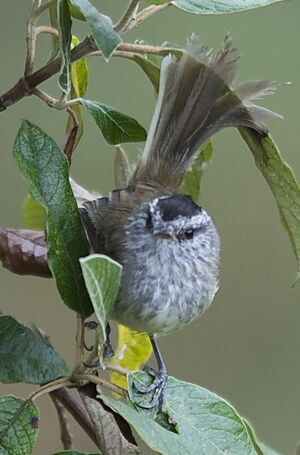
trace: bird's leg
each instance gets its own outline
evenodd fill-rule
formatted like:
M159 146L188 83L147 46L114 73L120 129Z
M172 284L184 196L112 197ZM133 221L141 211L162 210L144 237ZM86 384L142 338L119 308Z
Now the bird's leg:
M111 358L114 354L114 352L110 342L110 335L111 329L109 323L107 323L106 326L105 330L106 334L106 338L104 343L103 346L103 357L106 358ZM85 327L86 327L91 330L95 330L97 329L99 324L97 322L93 321L89 321L85 323ZM88 367L91 368L96 368L100 366L100 364L99 360L95 360L97 361L91 365L84 364ZM87 346L85 342L84 343L85 349L88 351L92 351L94 348L94 346Z
M105 342L103 346L103 357L105 358L109 358L113 357L114 353L110 340L110 336L111 330L109 323L107 322L105 331L106 333L106 338Z
M144 371L145 371L154 377L154 381L150 386L146 387L142 387L135 384L136 390L141 393L145 394L155 390L154 395L150 403L144 404L137 403L138 406L142 408L151 409L157 404L159 405L159 409L161 409L163 404L163 395L167 380L168 376L167 370L159 349L156 341L154 337L150 336L150 340L152 345L154 354L157 362L158 370L156 370L151 367L147 365L144 367Z

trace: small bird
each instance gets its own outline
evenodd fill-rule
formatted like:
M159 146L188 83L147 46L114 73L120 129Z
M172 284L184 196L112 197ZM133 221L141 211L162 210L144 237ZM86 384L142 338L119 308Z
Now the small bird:
M146 370L155 377L150 387L136 387L142 393L153 392L153 400L142 407L152 407L163 402L163 393L167 379L167 370L157 345L156 336L165 335L188 324L203 313L210 305L218 289L220 240L212 218L187 195L179 194L181 184L196 152L213 134L226 127L250 127L264 137L269 131L262 119L281 116L254 104L250 101L274 90L275 84L271 81L248 81L240 84L234 90L230 87L236 74L238 55L227 35L223 47L215 56L194 35L188 42L180 61L170 54L162 60L158 97L144 150L139 159L127 188L112 191L109 196L85 203L81 211L83 223L93 252L105 254L121 263L123 267L120 292L112 317L116 321L137 331L149 334L158 366L158 371L146 366Z

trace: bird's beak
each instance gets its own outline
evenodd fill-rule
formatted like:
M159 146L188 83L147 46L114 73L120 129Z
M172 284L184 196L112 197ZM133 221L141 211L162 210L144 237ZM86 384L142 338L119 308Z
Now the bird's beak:
M176 243L178 242L178 240L175 236L170 234L166 232L160 231L152 233L156 237L158 237L163 238Z

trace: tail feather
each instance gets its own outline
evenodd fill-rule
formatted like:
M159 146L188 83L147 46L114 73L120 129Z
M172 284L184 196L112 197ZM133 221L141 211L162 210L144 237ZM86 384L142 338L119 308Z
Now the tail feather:
M280 117L280 115L252 103L252 100L273 92L277 84L271 81L247 81L237 86L236 91L230 88L235 78L239 57L229 38L225 38L224 46L214 58L210 49L198 43L197 37L193 36L189 42L181 59L177 61L175 57L170 55L163 59L161 68L160 87L157 101L144 150L139 162L131 183L143 182L165 185L176 190L179 187L193 155L205 141L218 131L226 127L237 127L244 126L252 128L262 135L266 135L268 130L263 120L270 117Z

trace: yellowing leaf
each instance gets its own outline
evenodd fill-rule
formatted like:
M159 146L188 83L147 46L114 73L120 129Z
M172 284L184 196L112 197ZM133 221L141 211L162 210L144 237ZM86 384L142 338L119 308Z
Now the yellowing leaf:
M88 69L86 61L86 58L81 58L81 59L72 64L71 75L72 83L72 87L74 91L74 97L84 97L87 89L88 83ZM72 36L72 48L78 45L80 41L76 36Z
M22 217L23 226L27 229L36 230L44 230L45 226L46 212L43 206L38 203L29 195L28 195L25 200L23 204L21 213Z
M82 58L71 65L71 99L83 97L86 92L88 84L88 67L86 62L86 58ZM72 110L77 118L78 124L78 129L76 135L75 144L74 149L81 138L83 131L83 122L81 112L81 107L80 103L79 103L72 106ZM72 129L74 125L71 117L69 115L66 128L66 133L69 133ZM78 45L81 41L76 37L72 35L72 48Z
M112 360L113 363L133 371L138 370L142 364L146 363L151 355L152 351L151 343L147 334L136 332L122 325L118 325L118 344L115 355ZM114 372L111 375L111 382L125 390L127 387L126 377Z

